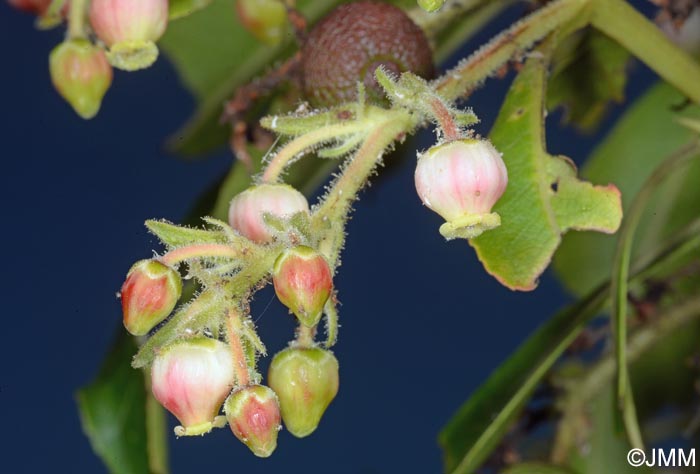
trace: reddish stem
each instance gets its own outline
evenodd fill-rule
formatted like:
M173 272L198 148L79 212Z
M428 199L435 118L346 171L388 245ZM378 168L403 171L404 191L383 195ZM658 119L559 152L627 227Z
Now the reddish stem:
M230 309L226 323L228 340L234 365L234 369L238 385L243 387L248 386L250 382L247 361L239 334L241 320L241 316L238 309Z
M160 258L160 261L170 266L175 265L185 260L197 258L216 257L236 258L240 257L240 251L226 244L199 244L178 248L167 253Z
M433 114L444 134L444 138L448 141L453 141L461 139L461 133L459 128L455 122L449 109L439 98L434 98L430 100L430 104Z

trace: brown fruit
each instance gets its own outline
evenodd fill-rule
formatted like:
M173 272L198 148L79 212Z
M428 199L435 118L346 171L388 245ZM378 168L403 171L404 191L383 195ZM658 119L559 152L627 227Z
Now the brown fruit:
M409 71L427 79L433 75L432 51L424 33L402 10L390 4L363 1L341 5L331 12L314 27L302 49L302 65L304 93L313 106L328 106L357 99L357 82L363 82L366 87L368 98L373 101L383 101L384 94L374 78L374 72L381 64L394 73Z

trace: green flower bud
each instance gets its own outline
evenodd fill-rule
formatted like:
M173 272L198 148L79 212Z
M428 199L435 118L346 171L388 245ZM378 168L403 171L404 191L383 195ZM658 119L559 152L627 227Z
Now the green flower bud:
M84 39L76 39L63 42L51 51L49 60L50 74L54 86L59 93L83 119L91 119L98 113L103 98L111 83L113 74L104 52L98 47Z
M337 394L339 385L338 362L334 355L329 351L318 348L288 348L275 355L269 369L268 378L271 387L279 397L282 417L286 426L290 433L299 438L308 436L316 429L325 410Z

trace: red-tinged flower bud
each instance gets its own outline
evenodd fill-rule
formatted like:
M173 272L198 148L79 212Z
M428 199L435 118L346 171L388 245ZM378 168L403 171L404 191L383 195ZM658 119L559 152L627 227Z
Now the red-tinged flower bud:
M433 147L419 157L415 175L415 183L418 194L425 205L440 215L447 221L440 229L441 234L447 238L473 238L488 230L500 225L500 215L491 212L492 208L505 191L508 181L507 170L499 152L486 140L465 139L451 142Z
M83 39L74 39L62 43L51 51L49 62L50 74L54 86L61 96L71 105L78 115L85 119L91 119L96 115L100 108L103 97L111 85L112 77L112 69L105 56L104 52L98 47Z
M271 387L279 397L282 417L286 426L290 433L299 438L310 435L317 427L324 412L338 392L339 384L338 361L331 352L317 348L288 348L275 355L269 369L268 378Z
M313 327L318 324L325 304L331 293L333 285L331 270L325 258L318 251L302 245L286 250L278 257L275 263L273 273L273 281L276 293L281 302L293 312L302 324L308 327Z
M8 0L8 3L12 6L18 9L34 14L39 15L43 15L47 10L51 4L52 0Z
M281 0L237 0L236 5L236 9L240 20L242 24L257 40L270 45L276 45L281 42L287 30L287 14L285 6Z
M278 398L274 391L268 387L260 385L256 385L235 390L227 399L224 408L229 425L234 435L249 448L256 456L264 458L269 457L276 448L278 433L281 428L281 418Z
M231 353L227 345L217 340L202 337L178 342L168 347L155 358L151 369L152 389L155 398L183 424L175 429L177 436L192 436L208 433L214 426L222 426L223 417L217 416L234 383L234 368Z
M264 215L269 214L279 218L288 218L299 212L309 212L309 206L305 196L289 185L279 184L263 184L250 188L234 197L229 207L229 224L243 236L257 243L264 243L272 241L273 235L264 220Z
M109 48L108 58L113 65L120 69L131 71L148 67L157 59L158 51L155 42L162 36L166 29L168 21L168 0L92 0L89 14L91 24L96 34Z
M171 313L181 295L182 285L181 277L177 271L156 260L142 260L132 266L122 287L121 291L124 325L129 332L134 335L145 335Z

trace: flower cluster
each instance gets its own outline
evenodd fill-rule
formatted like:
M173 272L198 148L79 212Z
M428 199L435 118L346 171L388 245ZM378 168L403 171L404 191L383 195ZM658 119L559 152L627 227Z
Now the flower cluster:
M282 423L293 436L305 437L314 432L339 389L339 362L330 350L336 341L338 328L337 299L333 281L345 237L345 226L355 198L388 149L420 125L432 121L438 125L439 144L418 156L415 187L424 204L448 221L439 229L446 238L471 238L500 225L500 216L491 210L507 186L507 171L500 154L487 140L479 139L465 127L477 121L473 113L460 111L444 100L426 80L409 71L396 78L386 64L377 68L371 86L385 95L385 101L374 101L364 81L357 81L356 101L325 110L264 118L261 126L289 140L271 154L271 158L252 186L231 198L227 222L207 217L205 230L188 228L151 220L146 225L169 249L154 259L137 262L129 271L121 293L125 328L134 335L150 334L133 360L134 368L150 368L154 397L180 421L175 433L180 436L201 435L228 424L234 435L257 456L267 457L275 450ZM278 298L299 323L294 340L273 357L265 382L257 369L258 357L267 351L255 328L249 305L252 295L270 281ZM345 164L317 205L311 207L303 194L280 179L289 165L312 151L326 158L345 158ZM194 283L192 300L177 306L183 292L181 273ZM325 323L326 341L317 341L318 325ZM353 8L365 7L370 2L357 2Z
M208 307L203 313L216 312L215 323L194 329L190 326L183 337L177 334L167 343L154 350L151 367L152 390L156 399L181 421L175 431L178 436L201 435L228 424L234 435L259 457L268 457L275 449L282 420L293 435L304 438L316 429L324 412L338 391L338 363L333 353L315 343L314 336L325 308L333 305L333 269L326 258L298 228L287 224L309 220L310 212L306 198L290 186L279 184L262 184L244 191L233 199L230 206L230 224L218 223L223 233L198 234L198 238L217 242L178 246L159 258L137 262L130 270L121 290L124 324L127 330L134 335L145 335L163 322L174 309L182 293L182 280L177 266L186 261L204 288L193 304L187 305L160 329L151 340L168 333L168 326L190 318L197 319L196 306L205 300ZM262 377L257 372L256 353L266 352L246 311L246 293L236 299L235 278L247 270L231 270L246 261L258 261L257 269L248 269L248 277L257 282L271 276L278 297L299 320L299 332L291 345L273 358L268 375L269 387L261 384Z
M288 156L282 149L268 166L259 183L236 195L230 203L228 223L206 218L212 228L204 230L179 227L163 222L148 222L148 226L170 249L161 257L137 262L129 272L121 292L125 328L134 335L153 333L134 360L136 368L150 364L154 397L181 421L175 432L181 436L200 435L227 424L235 435L257 456L267 457L274 451L282 421L291 434L305 438L315 430L327 408L339 390L339 363L329 348L334 344L337 332L336 296L333 282L350 202L359 189L357 180L343 179L356 171L351 163L320 204L312 209L304 196L291 186L276 182L276 160ZM440 144L420 156L416 170L416 187L425 204L445 218L451 234L441 229L445 236L470 238L501 223L499 217L490 210L506 188L507 173L500 156L489 142L472 138L460 138ZM266 352L252 322L248 302L253 292L271 279L277 297L299 321L296 338L271 361L266 386L257 370L257 356ZM182 306L168 319L183 291L179 265L187 263L189 276L197 281L200 289L191 302ZM325 317L328 338L323 345L316 341L317 327Z

